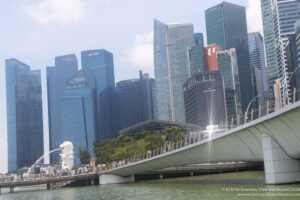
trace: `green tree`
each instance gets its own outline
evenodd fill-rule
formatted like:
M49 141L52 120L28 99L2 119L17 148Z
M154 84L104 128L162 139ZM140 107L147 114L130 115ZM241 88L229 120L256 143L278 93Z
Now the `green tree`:
M80 159L81 164L89 164L90 160L91 160L91 156L89 151L85 148L83 148L79 147L78 150L78 156Z
M169 128L168 128L162 131L162 134L166 136L166 140L171 142L175 142L179 141L184 138L184 132L180 127L174 126Z
M139 132L132 136L127 136L121 135L115 139L107 139L100 142L95 140L94 145L94 153L96 157L96 163L104 163L109 162L126 159L136 155L142 154L147 152L147 150L153 150L165 145L166 141L176 142L184 138L184 131L180 127L174 126L161 131L152 132L146 130Z
M165 138L163 137L161 132L158 131L153 134L149 135L148 134L145 138L145 140L148 144L146 148L148 149L146 150L152 150L156 149L161 146L165 143Z

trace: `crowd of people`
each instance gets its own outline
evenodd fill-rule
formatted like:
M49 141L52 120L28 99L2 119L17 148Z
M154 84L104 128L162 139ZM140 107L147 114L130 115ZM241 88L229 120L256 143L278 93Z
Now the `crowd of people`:
M94 173L98 173L98 167L91 166L87 165L88 166L76 167L75 167L71 170L63 170L58 167L58 166L53 169L51 168L46 168L40 171L40 173L30 173L28 174L24 172L25 173L12 173L0 174L0 183L7 182L31 181L34 180L47 179L56 178L66 176L84 175Z

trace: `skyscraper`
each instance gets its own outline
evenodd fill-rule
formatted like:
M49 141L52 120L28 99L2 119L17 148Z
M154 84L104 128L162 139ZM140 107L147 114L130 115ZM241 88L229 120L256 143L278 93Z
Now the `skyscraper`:
M66 93L62 100L62 129L63 137L64 141L71 141L74 146L74 152L75 164L80 164L78 156L78 148L80 147L89 151L92 156L93 154L93 142L95 141L95 137L98 131L97 104L96 88L95 83L95 79L89 68L85 68L68 78L66 82Z
M194 74L199 72L208 71L215 71L218 69L217 60L217 52L221 49L219 49L218 45L211 45L207 47L197 46L196 46L189 48L188 49L188 62L189 72L190 77Z
M118 82L115 92L115 103L118 103L113 107L117 107L119 109L115 111L117 111L119 116L119 130L126 128L144 121L157 119L157 110L155 90L155 80L150 78L148 74L143 74L140 70L140 79L134 79L126 80Z
M287 66L286 49L286 44L290 35L294 33L294 25L296 21L300 16L300 0L261 0L262 7L265 42L267 58L268 69L269 79L269 85L274 85L276 79L280 77L281 83L281 91L282 95L287 91L289 92L290 90L288 81L289 77Z
M250 64L248 42L248 38L246 16L246 12L245 7L233 4L227 2L223 2L211 8L210 8L205 11L206 22L207 38L208 45L215 44L219 46L221 50L227 50L232 48L236 48L237 57L238 73L239 75L243 110L245 111L249 103L253 97L253 89L251 75L252 72Z
M193 75L184 85L185 108L186 114L186 119L187 123L198 125L202 127L202 129L206 129L207 126L212 125L218 125L226 120L226 115L225 96L224 91L223 80L221 76L219 71L210 71L206 72L200 72Z
M205 48L201 46L196 46L188 48L188 60L189 76L190 78L193 74L204 71L205 69L206 62L205 55Z
M266 56L267 71L268 77L269 95L272 100L274 100L274 89L273 87L277 78L279 77L276 49L275 35L274 24L272 6L272 0L261 0L262 19L263 23L264 40Z
M112 105L110 100L112 97L107 96L109 92L112 95L112 91L115 85L114 68L113 54L104 49L97 50L89 50L81 52L81 56L82 68L88 68L92 71L94 76L96 80L97 102L98 106L98 117L100 126L99 129L99 133L97 133L96 137L99 141L101 139L101 135L106 134L111 134L106 132L111 129L111 120L109 117L113 114L108 112L112 112ZM106 95L103 94L101 95L102 92L106 93ZM101 115L106 112L105 116ZM105 96L110 98L104 98ZM103 99L100 98L102 95ZM106 106L101 106L104 104Z
M295 89L296 91L296 99L294 100L299 100L300 98L300 74L298 58L297 51L296 35L295 34L291 34L288 39L288 40L286 44L286 49L287 69L289 76L289 82L290 90L292 91L290 95L290 98L293 99L294 91Z
M218 64L218 68L222 77L224 82L225 96L226 103L227 119L230 122L231 118L236 118L237 116L242 114L241 101L240 83L239 78L236 54L236 50L234 49L228 49L230 50L220 51L217 54Z
M268 98L268 79L266 69L266 67L264 49L263 39L260 33L258 32L248 33L249 50L250 56L250 62L253 72L254 70L253 77L253 81L255 89L254 92L258 99L258 104L262 106L265 106Z
M43 125L42 102L41 79L41 74L39 70L30 70L29 66L15 59L9 59L5 61L6 77L6 87L7 109L7 131L8 153L8 171L13 172L25 166L31 166L39 157L43 155L44 150L43 139Z
M48 110L49 120L49 132L50 150L53 150L60 147L58 146L63 142L62 127L62 97L65 96L65 86L67 77L69 77L73 74L78 71L78 63L75 54L69 54L71 55L60 56L55 58L55 67L47 67L47 80L48 100L48 104L49 112ZM50 159L51 163L55 163L59 161L59 154L55 152L51 154Z
M105 89L109 87L114 87L115 83L114 71L114 67L113 54L104 49L101 49L97 50L91 50L83 51L81 52L81 56L82 68L88 68L92 71L94 76L96 80L97 95L98 95Z
M294 26L295 32L295 38L296 46L297 56L293 56L298 58L298 64L296 68L294 70L295 75L294 73L294 75L296 80L297 96L297 100L300 100L300 70L299 66L300 60L300 17L296 22ZM296 61L295 62L296 64Z
M160 120L172 121L185 122L184 100L183 91L183 85L189 76L188 58L187 49L196 45L195 42L193 26L191 23L177 23L168 25L154 19L154 63L157 93L158 114Z
M196 46L204 47L204 44L203 33L195 33L194 36L196 44Z
M294 26L295 31L296 43L297 53L298 59L298 63L300 63L300 17L296 22Z

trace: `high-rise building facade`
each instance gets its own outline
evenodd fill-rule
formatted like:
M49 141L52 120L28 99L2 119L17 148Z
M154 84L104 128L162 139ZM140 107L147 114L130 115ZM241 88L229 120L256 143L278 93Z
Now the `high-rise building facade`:
M29 66L15 59L9 59L5 61L6 79L7 116L7 132L8 154L8 171L13 172L23 167L32 165L39 157L43 155L44 150L43 135L43 124L42 101L41 78L41 72L38 70L30 70Z
M300 78L300 66L299 68L300 60L300 17L296 22L294 26L295 32L296 51L297 56L293 56L298 58L298 65L293 68L295 68L294 71L295 75L294 75L296 80L299 80ZM300 81L296 81L297 95L297 100L300 100L300 84L299 86ZM296 61L293 63L297 63ZM295 59L294 57L293 59Z
M65 96L65 89L66 79L78 71L78 62L74 53L69 55L61 56L55 58L55 67L47 67L47 76L48 108L49 130L49 136L50 150L53 150L60 147L58 146L63 142L62 127L62 97ZM55 163L59 161L59 153L55 152L51 154L50 159L51 163Z
M224 83L225 97L227 115L227 119L229 122L232 118L236 118L238 115L242 115L241 98L240 83L239 78L239 74L237 62L236 51L235 49L228 49L230 50L220 51L217 54L218 64L218 68L223 79Z
M194 36L196 44L196 46L204 47L204 40L203 33L195 33Z
M274 24L272 6L272 0L261 0L262 22L263 22L264 42L266 57L267 71L268 77L269 95L271 100L274 100L274 89L273 87L277 78L279 77L276 49L275 35Z
M189 123L201 126L204 130L208 125L218 125L222 123L220 122L225 122L227 113L226 115L225 96L224 91L223 80L221 76L219 71L209 71L207 72L200 72L193 75L184 85L185 110L186 114L186 119L187 123Z
M294 26L295 31L296 43L297 53L298 59L298 63L300 63L300 17L296 22Z
M119 116L118 121L119 119L119 130L126 128L144 121L157 119L157 110L155 90L155 80L150 78L148 74L143 74L140 70L140 79L134 79L126 80L118 82L115 90L115 94L114 98L116 98L114 107L119 109L114 111L117 112Z
M93 73L96 80L97 95L98 95L105 89L109 87L114 87L115 83L114 70L114 65L113 54L104 49L100 49L98 50L91 50L83 51L81 52L81 56L82 68L89 68Z
M208 45L217 44L220 48L220 50L227 50L232 48L236 48L237 57L238 71L240 82L241 93L242 101L242 107L245 112L247 106L254 96L252 91L253 91L252 79L250 61L249 56L248 37L246 17L246 12L245 7L233 4L227 2L223 2L211 8L210 8L205 11L206 23L207 37L207 41Z
M81 56L82 68L88 68L92 71L94 76L96 80L97 102L98 106L99 131L96 137L98 141L105 136L103 135L110 134L112 127L112 119L110 118L112 114L112 107L111 100L112 96L107 96L108 94L112 95L112 91L115 85L114 66L113 54L104 49L100 49L96 50L89 50L81 52Z
M290 91L289 82L288 83L289 77L287 64L286 51L286 46L289 36L294 33L294 25L296 21L300 16L300 0L284 0L286 1L278 0L273 0L273 17L275 24L274 24L276 48L277 58L279 70L279 77L281 80L281 87L282 85L281 91L283 94L286 90Z
M205 54L205 48L201 46L196 46L188 48L188 60L189 76L190 78L193 74L204 71L206 63Z
M258 32L252 32L254 33L249 33L248 35L250 62L253 72L253 84L255 89L254 92L255 96L257 96L258 101L257 101L259 105L264 106L266 105L266 100L267 102L269 92L268 91L268 80L266 68L263 39L260 33Z
M266 48L268 69L270 85L274 85L276 79L280 77L281 83L281 93L290 92L290 89L288 81L289 77L287 65L286 50L286 46L289 36L294 33L294 25L296 21L300 16L300 0L265 0L261 0L262 5L263 19L264 30L264 36L269 39L265 39L265 44ZM272 64L276 62L270 59L274 59L274 56L278 64L276 66L270 65L269 67L269 62ZM276 77L274 72L278 72L278 76ZM270 21L272 16L273 23ZM276 54L276 58L274 50L275 48ZM273 25L273 27L269 26Z
M84 149L89 151L92 156L93 154L93 142L95 141L95 137L98 132L97 104L96 88L95 79L90 69L85 68L68 78L66 82L66 91L65 95L62 99L62 129L63 137L64 141L69 141L73 143L74 147L74 152L75 164L81 164L78 156L78 148Z
M296 34L291 34L288 39L288 40L286 44L286 50L287 67L287 71L289 75L289 79L288 80L291 92L290 95L290 99L293 99L294 97L294 91L296 92L295 95L295 100L299 100L300 98L300 74L298 57L297 50Z
M172 121L185 122L184 100L183 91L183 85L190 75L188 64L188 58L187 49L196 46L195 42L193 26L191 23L177 23L168 25L154 19L154 63L157 94L158 114L160 120Z
M189 48L188 49L188 62L189 72L190 77L194 74L199 72L208 71L215 71L218 69L217 60L217 52L221 49L219 49L218 45L211 45L207 47L197 46Z

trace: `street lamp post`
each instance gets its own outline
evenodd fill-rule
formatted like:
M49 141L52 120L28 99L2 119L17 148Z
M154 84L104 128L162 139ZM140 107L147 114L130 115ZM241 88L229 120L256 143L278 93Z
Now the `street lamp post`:
M248 113L250 106L254 101L255 103L256 98L261 97L259 96L264 96L261 94L259 95L258 95L254 97L253 98L249 103L247 107L247 109L245 115L245 123L248 119Z

